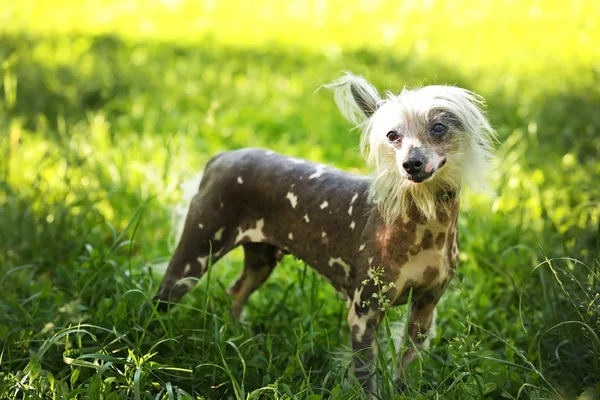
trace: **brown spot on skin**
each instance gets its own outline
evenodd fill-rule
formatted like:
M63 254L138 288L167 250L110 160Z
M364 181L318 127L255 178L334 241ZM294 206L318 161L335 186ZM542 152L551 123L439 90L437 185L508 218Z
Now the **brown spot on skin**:
M432 230L426 229L423 235L421 242L421 250L427 250L433 247L433 235L431 231Z
M444 197L439 201L436 211L436 216L439 222L444 225L448 223L453 215L457 215L459 205L459 201L457 198L457 194L455 193L448 198L448 192L439 194L440 197Z
M402 288L398 291L393 293L394 297L393 305L396 306L401 305L407 303L409 294L412 288L413 294L413 300L420 298L425 285L421 282L416 281L411 279L407 279L404 283Z
M424 282L428 283L434 280L439 274L439 269L433 266L428 266L424 271L423 276Z
M403 234L406 238L406 242L413 243L415 240L417 224L414 222L409 222L403 226L399 233Z
M367 307L363 307L363 306L357 303L354 303L355 310L355 314L358 316L360 316L366 313L368 309ZM361 301L362 303L362 298Z
M396 256L395 260L399 266L401 266L405 265L408 261L408 255L404 254L400 254Z
M417 230L417 225L414 221L410 221L405 224L392 225L387 227L383 225L378 227L376 235L376 241L380 248L382 260L386 263L392 263L401 266L405 264L408 260L407 254L416 242L417 238L416 234Z
M404 283L401 293L404 294L408 295L409 290L413 287L413 291L416 289L417 283L415 280L409 279Z
M444 245L446 236L445 232L440 232L436 238L436 246L438 250L441 250Z
M408 216L411 221L417 224L421 225L426 223L426 220L422 213L420 212L414 204L411 204L408 210Z
M438 299L438 294L436 290L428 290L426 291L421 293L418 297L420 303L423 304L428 304L435 303Z
M436 216L439 222L444 225L448 223L451 212L448 207L439 207L436 211Z

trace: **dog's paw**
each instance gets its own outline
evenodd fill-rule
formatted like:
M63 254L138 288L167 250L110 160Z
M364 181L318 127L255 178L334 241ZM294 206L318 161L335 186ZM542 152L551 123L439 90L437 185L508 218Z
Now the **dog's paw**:
M164 312L168 311L170 304L169 302L163 299L159 295L155 295L152 299L153 304L156 304L156 310L160 312Z

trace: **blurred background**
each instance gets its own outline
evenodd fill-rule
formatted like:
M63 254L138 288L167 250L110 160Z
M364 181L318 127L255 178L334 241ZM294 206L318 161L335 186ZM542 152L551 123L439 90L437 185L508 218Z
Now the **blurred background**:
M55 331L39 332L47 321L64 328L80 317L77 310L94 308L109 293L135 288L151 294L156 284L143 267L169 258L170 212L182 196L180 184L198 172L209 158L220 151L249 146L265 147L361 173L369 173L358 151L358 135L340 116L328 91L316 89L348 70L364 76L382 91L431 84L453 84L473 90L487 98L490 119L498 134L498 158L492 178L497 197L468 196L460 221L462 274L448 296L445 321L448 335L459 335L477 351L492 351L501 359L542 365L555 394L578 394L600 382L599 299L600 97L600 1L370 1L306 0L241 2L230 0L96 1L0 0L0 272L11 291L1 308L0 333L8 343L42 340ZM498 376L496 369L484 379L495 383L492 396L545 385L539 377ZM463 335L460 320L465 315L497 336ZM55 315L40 312L74 295L79 300L73 311ZM29 344L24 351L13 355L4 376L28 365ZM28 299L30 322L22 322L23 298ZM226 264L238 270L241 255L235 253ZM278 273L273 282L294 281L292 274ZM271 302L267 294L256 294L256 304ZM92 314L87 320L102 326L104 320ZM511 346L521 351L524 358L515 357ZM128 271L123 277L109 268ZM28 334L18 335L11 325Z

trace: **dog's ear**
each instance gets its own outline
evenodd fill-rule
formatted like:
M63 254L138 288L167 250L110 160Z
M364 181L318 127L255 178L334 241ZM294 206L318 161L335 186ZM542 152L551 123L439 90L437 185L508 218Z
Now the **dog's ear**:
M375 112L377 108L377 104L373 102L374 98L370 96L372 94L365 91L364 87L353 84L350 84L350 90L352 95L356 103L364 114L369 117ZM374 87L370 86L371 89L375 90Z
M344 76L325 86L326 88L334 90L334 99L343 116L350 121L357 125L363 122L366 118L370 118L375 113L381 102L381 98L377 90L363 78L347 72Z

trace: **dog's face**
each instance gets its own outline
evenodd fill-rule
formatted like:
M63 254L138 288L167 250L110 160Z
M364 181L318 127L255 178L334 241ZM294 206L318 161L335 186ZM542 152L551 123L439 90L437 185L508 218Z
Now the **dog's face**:
M398 95L388 94L383 100L376 89L363 78L348 74L328 86L334 89L336 101L343 115L351 121L365 128L361 145L364 154L369 162L385 173L391 173L412 185L421 185L447 179L450 186L460 186L463 182L477 187L488 161L493 131L481 110L484 100L474 93L458 87L434 85L412 90L405 89ZM396 172L391 170L392 164Z
M443 168L447 163L452 151L458 150L462 128L456 115L448 110L431 107L435 99L427 98L434 94L429 90L422 90L418 92L403 92L398 96L392 97L376 111L372 118L371 142L378 147L379 151L393 153L400 176L415 184L419 184L433 179L435 174Z
M420 184L437 179L436 175L445 176L440 171L460 161L461 156L466 153L470 141L468 127L476 124L478 110L473 107L471 94L463 89L441 86L430 86L416 90L403 90L398 96L390 95L384 99L370 116L369 142L370 148L378 153L376 157L387 162L393 157L400 176L413 184Z

